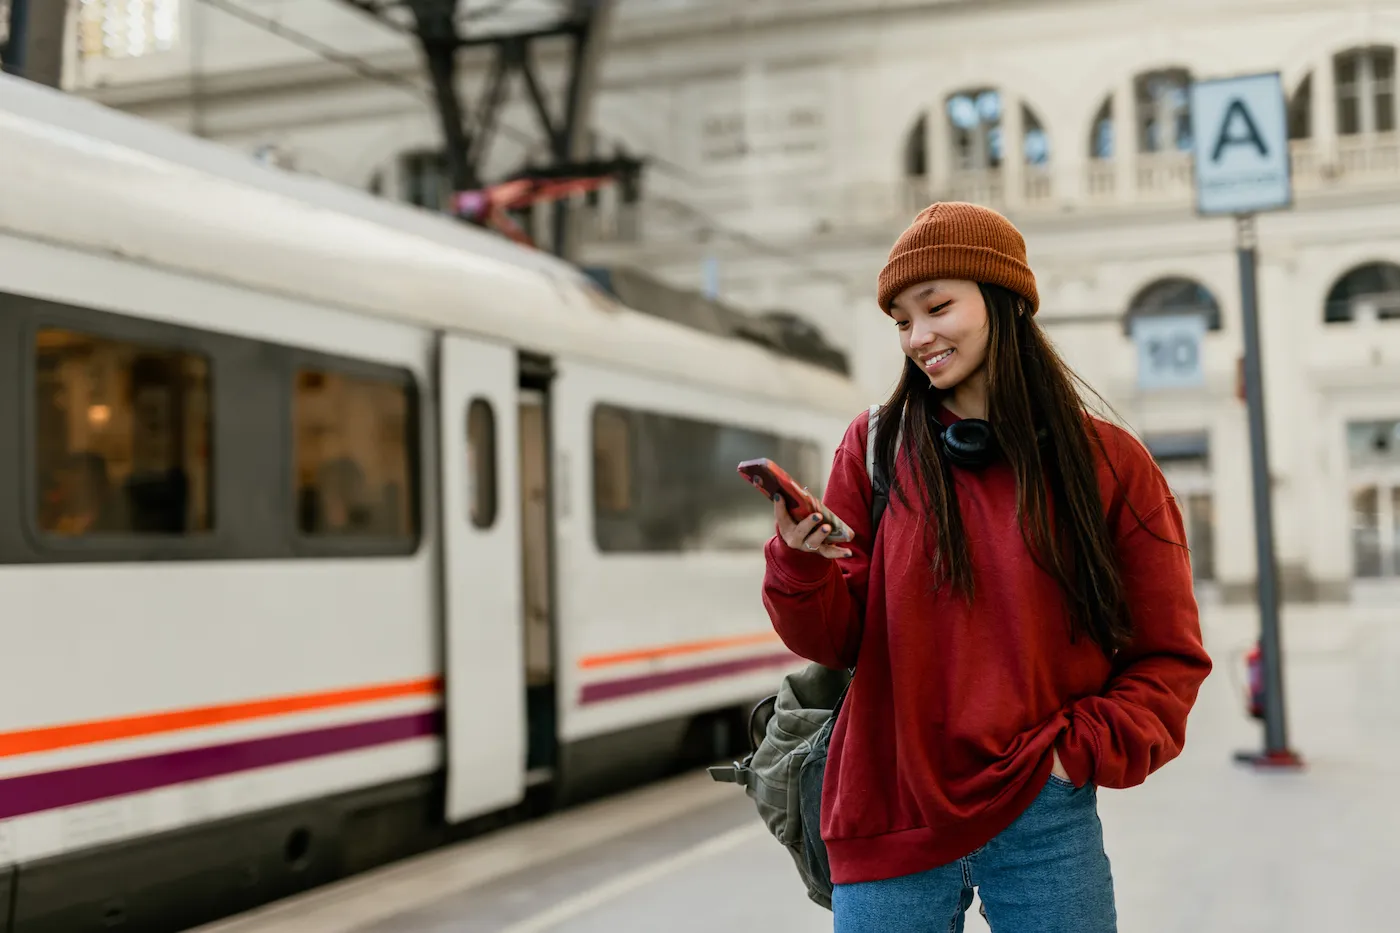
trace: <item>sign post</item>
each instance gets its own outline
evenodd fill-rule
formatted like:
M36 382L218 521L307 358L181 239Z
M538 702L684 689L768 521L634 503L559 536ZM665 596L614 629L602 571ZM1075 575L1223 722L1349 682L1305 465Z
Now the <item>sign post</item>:
M1265 739L1263 752L1238 752L1235 758L1258 766L1296 768L1302 765L1301 757L1288 746L1272 508L1257 302L1255 213L1291 207L1292 195L1285 98L1279 73L1196 82L1190 90L1197 210L1202 216L1235 215L1237 224L1237 243L1245 344L1244 377L1249 426L1256 538L1261 661L1263 669Z

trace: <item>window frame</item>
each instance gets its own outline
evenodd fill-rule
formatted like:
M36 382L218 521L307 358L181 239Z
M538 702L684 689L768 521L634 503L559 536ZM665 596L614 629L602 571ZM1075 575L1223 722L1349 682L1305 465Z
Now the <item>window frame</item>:
M1373 258L1350 265L1332 279L1323 298L1321 321L1325 329L1334 327L1353 326L1358 322L1353 300L1358 296L1352 294L1343 299L1336 299L1332 297L1348 279L1372 268L1380 268L1383 274L1396 274L1392 270L1400 271L1400 262L1387 258ZM1376 323L1381 324L1400 319L1400 314L1394 315L1381 313L1376 316ZM1345 316L1332 316L1333 309L1344 303Z
M943 97L942 113L948 140L950 166L954 172L996 172L1002 170L1008 159L1008 147L1004 132L1007 97L999 86L972 84L952 91ZM986 94L996 95L998 110L995 120L988 120L978 111L976 124L971 127L961 127L954 120L951 111L952 101L965 97L971 100L975 112L979 100ZM1000 153L994 152L993 133L1000 133ZM964 152L959 133L966 137L969 151Z
M648 407L642 404L599 398L590 403L587 427L588 468L587 482L589 519L591 526L590 542L596 555L603 559L650 559L732 555L744 555L762 547L761 542L733 547L705 548L616 547L604 541L604 525L609 522L633 521L632 512L649 501L648 490L639 491L637 484L647 471L640 469L639 456L643 453L638 440L646 434L638 430L634 417L654 418L677 422L686 422L721 431L732 430L773 437L779 444L791 445L799 459L811 457L815 465L821 463L821 441L777 430L770 426L694 414L686 410ZM597 420L601 412L612 412L622 416L627 429L626 450L628 478L628 507L620 511L603 512L599 507L596 466ZM820 498L826 477L813 477L811 491ZM800 472L803 465L795 461L780 465ZM735 476L736 489L740 488L742 481L736 472ZM754 511L767 511L769 507L761 506ZM750 489L744 494L752 496L754 492Z
M1201 279L1182 274L1165 274L1149 280L1136 289L1130 297L1122 316L1123 336L1132 339L1134 321L1141 318L1182 315L1199 313L1204 320L1207 335L1225 332L1225 315L1219 299L1211 288ZM1177 287L1185 283L1195 287L1211 300L1214 309L1187 305L1161 306L1144 306L1143 302L1148 295L1170 284Z
M406 367L389 365L317 351L298 348L288 353L283 388L285 396L283 431L285 450L281 486L288 507L283 530L290 540L293 557L335 557L410 556L419 552L424 540L424 496L422 402L418 381L414 373ZM295 470L297 435L295 412L297 374L304 369L313 369L351 377L394 383L405 389L408 411L405 419L410 530L409 536L364 536L308 535L300 527Z
M1334 54L1331 59L1333 74L1337 132L1340 137L1368 136L1395 132L1397 128L1397 95L1400 91L1400 82L1396 74L1400 50L1397 46L1380 42L1351 47ZM1355 106L1355 128L1350 130L1343 129L1343 110L1347 101ZM1391 70L1388 77L1377 77L1376 63L1387 59ZM1354 68L1351 80L1344 85L1341 72L1347 64ZM1383 110L1380 104L1382 98L1389 98L1390 107ZM1382 128L1380 124L1386 120L1390 122L1389 128Z
M412 556L423 546L430 480L424 402L418 377L408 368L297 348L282 342L207 330L197 325L147 318L131 311L63 303L0 289L0 392L0 436L12 441L0 447L0 567L45 564L217 561L285 561L306 558ZM86 537L57 536L42 530L38 522L39 466L36 459L37 399L35 342L39 331L50 328L70 330L92 336L199 354L207 358L210 389L210 498L213 526L209 531L183 536L116 534ZM294 383L297 366L317 367L408 384L412 538L329 540L299 535L293 463ZM259 432L259 444L239 443L251 431Z
M500 451L498 421L493 400L485 394L474 394L468 400L463 410L464 445L467 455L467 520L475 531L488 532L495 528L500 516ZM489 432L489 448L490 464L485 468L490 485L490 511L485 521L481 521L476 513L478 484L481 478L480 470L473 472L471 456L475 445L472 434L472 413L479 410L485 410Z
M1109 94L1103 100L1091 119L1089 129L1087 155L1088 163L1093 166L1111 163L1116 157L1120 131L1115 121L1114 94ZM1106 124L1108 128L1108 146L1106 152L1100 153L1099 148L1101 129Z
M1185 123L1185 136L1189 138L1191 105L1190 88L1196 78L1191 68L1182 65L1146 69L1135 74L1133 78L1133 128L1137 141L1137 153L1142 156L1190 153L1191 145L1183 146L1183 119ZM1153 78L1168 86L1171 91L1182 93L1184 98L1179 107L1173 107L1170 114L1173 120L1170 145L1154 148L1148 130L1150 120L1162 115L1157 105L1159 98L1153 96Z
M18 331L20 390L16 425L19 454L19 524L24 538L40 562L121 561L162 561L232 557L227 531L221 520L227 509L220 480L224 439L220 437L220 414L217 391L223 367L221 344L226 338L179 325L133 317L119 313L77 308L8 294L4 298L31 305ZM148 346L154 349L198 355L207 360L210 423L207 430L210 441L208 507L213 520L209 530L176 536L118 533L87 537L54 535L40 527L37 507L41 488L34 440L37 435L37 336L44 330L67 330L95 338Z
M591 512L594 528L595 545L600 552L606 552L597 542L597 531L601 517L622 515L631 510L635 496L633 487L636 475L636 440L630 416L636 409L609 402L597 401L590 407L588 424L589 468L589 493L591 501ZM599 437L598 424L600 415L620 416L623 447L622 452L625 486L625 498L628 504L625 508L599 508L603 498L599 495L600 476L598 469Z

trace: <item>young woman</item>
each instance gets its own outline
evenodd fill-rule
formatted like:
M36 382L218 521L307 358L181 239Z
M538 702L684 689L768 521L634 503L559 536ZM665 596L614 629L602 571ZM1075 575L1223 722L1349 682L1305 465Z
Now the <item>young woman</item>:
M959 932L976 887L993 933L1111 933L1117 929L1112 880L1096 808L1096 787L1132 787L1182 751L1187 715L1212 665L1202 643L1182 520L1171 493L1149 453L1127 433L1087 414L1072 375L1034 320L1039 298L1020 234L1001 214L965 203L938 203L923 211L896 243L878 282L878 302L895 326L906 358L901 379L869 439L865 413L852 422L836 455L823 501L856 533L849 546L827 545L820 515L796 523L775 503L779 534L768 544L764 600L776 630L795 653L832 668L857 668L833 735L823 794L822 834L830 856L836 933ZM871 541L865 444L872 443L891 480L890 503Z

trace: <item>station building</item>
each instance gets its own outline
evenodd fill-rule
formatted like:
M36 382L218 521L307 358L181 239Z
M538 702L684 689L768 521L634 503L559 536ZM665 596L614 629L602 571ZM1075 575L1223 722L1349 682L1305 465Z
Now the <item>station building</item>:
M1389 600L1400 594L1400 133L1396 78L1400 4L1394 0L1059 0L1035 3L995 0L619 0L593 119L596 150L652 156L640 202L625 205L611 191L576 210L582 263L640 269L751 311L791 308L846 352L853 373L876 402L888 392L900 364L895 330L874 305L874 279L895 236L931 200L971 200L1003 210L1025 233L1042 295L1041 320L1070 362L1151 448L1177 491L1187 521L1203 600L1252 600L1255 560L1247 418L1239 387L1243 347L1235 221L1195 214L1188 87L1196 79L1278 71L1286 91L1295 205L1257 218L1260 306L1278 560L1287 601ZM82 0L71 17L68 89L295 170L437 209L448 195L436 119L428 96L404 85L423 78L413 42L337 0ZM1186 314L1204 318L1203 386L1152 391L1141 388L1133 322L1144 316ZM509 172L542 146L518 89L487 169ZM552 15L558 3L521 0L484 7L480 29L507 28ZM463 89L474 100L483 82L484 59L464 57ZM355 58L355 67L326 60L326 48ZM544 55L542 72L558 76L563 61ZM277 32L314 37L320 53Z

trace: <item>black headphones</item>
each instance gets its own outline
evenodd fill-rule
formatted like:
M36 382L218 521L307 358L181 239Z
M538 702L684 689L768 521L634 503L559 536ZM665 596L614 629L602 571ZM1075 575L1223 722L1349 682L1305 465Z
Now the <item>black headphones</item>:
M945 426L935 416L932 420L937 444L940 452L953 466L972 471L983 469L994 461L1000 453L999 445L989 422L981 419L962 419L949 426ZM1042 428L1037 431L1038 442L1043 446L1049 439L1048 429Z

